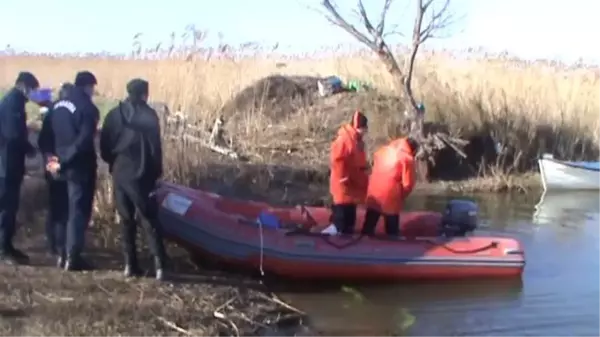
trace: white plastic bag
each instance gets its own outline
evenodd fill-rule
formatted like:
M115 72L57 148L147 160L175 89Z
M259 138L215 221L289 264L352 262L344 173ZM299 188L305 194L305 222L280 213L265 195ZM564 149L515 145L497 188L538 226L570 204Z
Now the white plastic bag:
M339 234L338 233L336 226L333 224L331 224L320 232L323 234L335 235Z

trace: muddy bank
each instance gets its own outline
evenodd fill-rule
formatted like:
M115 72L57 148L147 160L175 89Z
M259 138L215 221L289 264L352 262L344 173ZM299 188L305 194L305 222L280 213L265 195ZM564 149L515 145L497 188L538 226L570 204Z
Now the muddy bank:
M308 165L300 163L278 164L244 163L219 156L206 151L195 150L196 155L203 160L196 162L189 162L190 169L169 172L166 180L232 197L258 200L291 205L298 204L325 205L329 204L329 170L326 166ZM417 183L414 193L425 194L434 194L448 192L462 192L466 193L481 192L500 192L515 191L522 192L535 191L541 189L541 183L537 173L510 175L492 175L485 177L467 179L455 181L435 181L431 182L423 181Z
M304 314L278 299L258 279L201 268L189 259L187 252L174 245L167 246L174 267L170 282L158 283L151 278L152 273L147 247L143 247L139 262L148 272L148 277L131 280L124 279L121 273L123 260L120 248L120 234L115 224L96 221L89 230L86 255L96 268L95 272L67 273L54 267L54 261L47 255L42 225L46 199L45 183L37 178L27 178L22 191L22 205L19 215L19 232L14 244L30 254L32 265L16 267L0 264L0 278L4 279L0 287L0 335L229 335L255 335L296 333L306 331ZM138 240L144 241L142 234Z
M0 334L5 335L164 335L197 335L210 336L263 335L270 333L284 334L282 328L298 327L302 320L302 315L287 309L263 291L253 289L246 285L241 285L230 277L191 274L184 277L180 275L178 280L169 284L160 284L148 279L125 281L119 272L111 270L83 273L66 273L45 265L19 268L0 266L0 274L3 279L0 292Z
M261 79L241 90L224 105L220 112L225 119L224 130L241 151L257 160L271 163L287 163L296 159L300 163L326 164L329 145L341 124L347 122L354 111L359 110L369 117L369 134L366 140L370 154L391 139L403 136L406 131L405 106L403 101L395 95L375 89L359 92L343 92L322 98L317 92L318 77L273 75ZM425 97L426 113L425 134L444 133L463 140L467 142L462 149L466 159L449 147L434 151L431 161L421 163L419 170L422 182L445 181L456 181L508 173L525 174L537 171L537 157L546 152L554 153L555 157L567 160L596 160L600 154L595 135L583 133L574 125L562 123L555 125L534 121L526 115L506 111L501 115L484 109L487 105L482 96L472 102L472 110L464 111L457 105L437 105L434 97Z

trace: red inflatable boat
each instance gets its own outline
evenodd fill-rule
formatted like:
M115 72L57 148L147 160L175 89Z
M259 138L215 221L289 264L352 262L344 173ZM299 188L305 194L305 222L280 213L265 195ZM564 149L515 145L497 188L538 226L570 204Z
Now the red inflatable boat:
M401 213L402 238L391 238L381 234L372 237L322 234L321 230L329 225L330 209L314 207L299 207L278 208L262 203L229 199L215 194L165 183L157 191L160 207L160 218L166 237L177 242L196 254L242 267L260 269L272 274L299 279L387 280L410 279L446 279L488 277L513 277L521 275L525 262L524 253L519 242L511 238L466 236L464 232L457 236L448 235L448 230L457 224L447 224L448 215L461 212L449 206L445 214L423 211ZM358 224L362 223L365 210L358 210ZM475 209L467 207L469 216L476 216ZM380 223L378 229L384 226Z

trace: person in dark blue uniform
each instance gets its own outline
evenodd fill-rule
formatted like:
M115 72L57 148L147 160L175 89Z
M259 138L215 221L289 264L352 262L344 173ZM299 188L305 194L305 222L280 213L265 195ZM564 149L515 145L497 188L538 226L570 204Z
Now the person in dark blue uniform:
M49 161L46 167L49 172L54 175L60 174L66 180L68 197L68 212L66 238L66 248L60 253L62 260L66 258L64 266L65 270L79 270L90 269L91 265L81 257L85 244L85 236L92 213L97 171L97 158L94 140L99 119L99 111L92 101L92 97L97 83L96 77L90 72L82 71L77 74L74 84L74 88L67 93L66 98L55 102L50 113L50 121L53 131L56 157Z
M48 211L45 224L47 240L51 254L57 257L57 266L63 269L65 261L64 253L66 230L68 214L68 192L66 180L58 174L52 174L46 170L45 177L48 187ZM52 111L50 108L44 117L41 129L38 138L38 147L44 159L44 166L53 161L58 161L54 143L54 132L52 126L50 115ZM66 83L61 86L57 101L68 99L69 92L75 87L70 83Z
M25 106L30 93L39 88L39 81L31 72L21 72L18 76L14 87L3 98L0 102L0 260L13 264L27 263L29 259L27 255L14 247L12 241L16 231L16 216L18 211L21 185L25 174L25 156L35 154L35 148L29 143Z
M113 185L116 207L121 219L123 232L122 236L125 261L125 277L141 275L137 260L136 243L137 222L135 218L136 210L146 231L148 245L154 257L156 273L156 279L161 280L165 277L165 265L166 255L160 225L157 220L158 205L154 193L157 181L161 176L163 171L162 162L162 150L160 124L156 111L147 104L149 92L149 85L147 81L140 79L133 79L127 84L128 98L107 114L101 131L100 142L101 157L108 165L113 178Z

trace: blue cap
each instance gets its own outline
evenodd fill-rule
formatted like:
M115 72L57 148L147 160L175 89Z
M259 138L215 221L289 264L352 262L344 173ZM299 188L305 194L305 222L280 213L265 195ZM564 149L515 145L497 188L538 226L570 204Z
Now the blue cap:
M424 110L425 112L425 107L423 103L419 103L418 102L417 107L418 110L423 112Z

